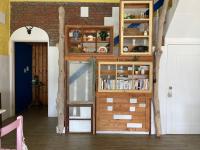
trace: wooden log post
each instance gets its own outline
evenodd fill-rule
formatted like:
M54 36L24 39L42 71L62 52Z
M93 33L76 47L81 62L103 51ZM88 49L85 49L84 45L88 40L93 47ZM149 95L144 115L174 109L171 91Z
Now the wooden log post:
M65 133L64 122L64 110L65 92L65 73L64 65L65 67L64 54L64 34L65 16L65 11L63 7L59 7L59 38L59 42L57 46L58 46L59 54L59 58L58 62L59 68L58 87L57 100L56 98L57 107L58 123L57 128L57 132L58 134L62 134Z
M158 97L159 88L158 90L159 79L159 75L160 61L162 53L162 45L164 29L166 15L168 8L169 0L164 0L164 3L161 10L161 14L159 20L158 35L158 41L156 43L154 58L154 73L155 71L154 80L155 78L154 87L154 96L153 100L154 106L154 113L155 119L156 133L157 137L160 137L161 133L162 135L161 128L160 110L159 95Z

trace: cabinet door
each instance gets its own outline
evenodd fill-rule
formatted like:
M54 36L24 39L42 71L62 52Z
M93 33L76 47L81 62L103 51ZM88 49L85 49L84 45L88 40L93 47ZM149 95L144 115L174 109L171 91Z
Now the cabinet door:
M92 125L91 127L92 119L92 107L88 105L84 105L76 106L77 105L73 106L74 105L70 106L69 107L69 132L91 132L92 130Z
M93 106L95 99L95 86L94 71L93 66L94 66L93 62L85 61L79 62L81 61L72 61L68 62L68 83L67 81L68 93L67 110L68 114L66 115L67 117L67 121L68 131L71 132L92 132L93 130Z
M112 63L114 64L99 64L99 69L98 67L99 71L99 91L105 91L107 90L112 91L116 89L116 64Z
M93 97L94 89L93 69L93 65L92 64L88 62L70 61L69 63L69 67L68 86L69 90L68 99L69 103L74 102L78 102L82 103L89 102L93 102L94 100L94 95Z
M99 66L98 87L98 91L101 92L133 92L150 93L152 90L152 63L150 62L99 62Z

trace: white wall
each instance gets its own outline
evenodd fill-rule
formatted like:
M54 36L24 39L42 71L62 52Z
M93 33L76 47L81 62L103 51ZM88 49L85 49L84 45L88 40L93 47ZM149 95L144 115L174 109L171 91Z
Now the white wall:
M171 16L171 22L168 28L166 35L166 41L170 40L172 38L182 38L189 40L193 39L200 38L200 29L199 31L200 23L199 15L200 13L200 1L198 0L178 0L177 6L175 12L174 11L174 15Z
M10 110L10 91L9 84L10 86L9 71L9 56L6 56L0 55L0 90L1 94L2 106L3 109ZM6 111L3 115L3 119L5 119L9 117L10 115L10 111Z
M169 15L167 20L172 22L167 22L167 29L165 39L165 45L163 48L163 54L161 58L160 69L159 97L160 101L161 117L162 133L166 135L167 127L167 94L168 90L167 75L167 67L166 69L167 63L168 53L167 49L168 45L181 44L200 44L200 29L199 31L200 24L200 20L198 16L199 13L200 15L200 1L198 0L174 0L174 5ZM176 49L173 50L176 51Z
M169 26L171 23L173 18L176 11L176 10L179 0L172 0L172 7L168 10L166 18L165 28L165 32L168 30Z
M15 77L14 70L14 42L47 42L49 46L49 38L47 33L43 30L39 28L35 27L33 29L30 35L28 35L25 27L22 27L17 30L11 35L10 42L10 58L9 56L10 62L10 67L9 65L10 71L10 96L10 104L11 109L9 109L11 116L14 115L15 111L15 99L14 86L15 88L14 81L14 75ZM57 113L56 108L56 97L58 86L57 87L58 77L58 48L54 47L49 47L48 45L48 116L51 117L55 117Z
M57 115L56 104L56 100L58 88L58 76L59 72L58 61L59 56L58 52L58 48L56 47L49 47L48 54L48 116L51 117L56 117Z

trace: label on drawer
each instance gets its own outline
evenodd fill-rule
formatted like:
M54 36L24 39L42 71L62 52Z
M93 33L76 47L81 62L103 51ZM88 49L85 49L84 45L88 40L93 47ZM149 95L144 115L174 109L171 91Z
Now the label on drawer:
M139 107L145 108L146 106L146 104L145 103L141 103L140 105L139 103Z
M132 107L132 105L129 109L130 112L135 112L135 107Z
M113 106L107 106L107 111L113 111Z
M127 120L131 120L132 119L132 115L113 115L113 119L118 119Z
M107 103L113 103L113 98L108 98L106 99Z
M130 98L130 103L135 104L133 103L137 103L137 98Z
M127 128L142 128L142 123L127 123Z

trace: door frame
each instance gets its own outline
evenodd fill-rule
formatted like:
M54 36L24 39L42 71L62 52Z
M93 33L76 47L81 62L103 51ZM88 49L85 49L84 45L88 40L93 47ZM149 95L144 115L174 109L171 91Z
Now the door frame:
M10 76L10 115L8 116L15 116L15 42L23 42L25 43L29 42L36 43L40 43L42 42L47 43L47 51L49 54L49 38L47 32L40 28L34 27L30 35L28 34L27 33L26 27L22 27L13 32L10 38L9 45L9 50L10 58L9 56ZM49 85L49 80L48 83ZM49 97L48 100L49 102ZM48 57L47 58L48 60Z

